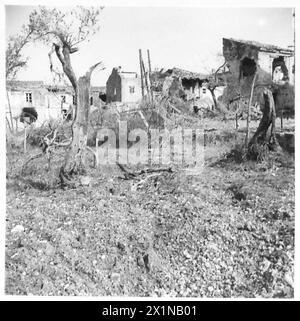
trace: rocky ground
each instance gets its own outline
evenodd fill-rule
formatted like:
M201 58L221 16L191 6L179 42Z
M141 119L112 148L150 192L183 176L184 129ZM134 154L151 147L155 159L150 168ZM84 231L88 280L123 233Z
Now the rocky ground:
M294 162L292 154L274 155L260 164L249 162L239 164L219 156L213 160L208 156L203 170L197 175L188 175L183 168L174 165L171 172L144 173L132 179L123 179L123 174L117 166L103 167L89 172L76 189L62 189L50 187L51 173L45 171L45 165L40 159L33 163L29 171L21 177L13 170L22 159L21 152L14 152L8 156L6 234L6 293L21 295L72 295L117 296L226 297L293 298L294 236Z

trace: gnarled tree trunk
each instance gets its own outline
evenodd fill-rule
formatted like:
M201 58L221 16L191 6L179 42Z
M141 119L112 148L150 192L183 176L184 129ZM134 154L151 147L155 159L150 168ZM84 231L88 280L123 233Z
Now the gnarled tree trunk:
M77 113L76 113L72 128L73 135L71 144L70 149L67 153L64 168L64 172L68 175L83 173L85 168L84 156L87 140L87 135L89 111L90 80L85 76L79 78L78 82L77 99Z
M73 121L72 128L72 141L66 156L64 165L61 169L60 173L60 177L63 182L66 180L70 180L72 175L77 174L84 174L86 167L85 157L87 144L88 126L89 121L90 103L90 81L91 75L93 71L101 62L100 62L90 68L88 72L84 76L80 77L77 83L77 107L75 117Z
M255 133L250 141L248 145L248 157L258 159L259 155L262 150L267 148L270 150L276 150L279 146L276 138L275 131L275 126L276 114L275 105L272 93L270 89L265 89L263 94L264 100L264 104L263 115L258 127ZM270 127L270 132L268 132Z

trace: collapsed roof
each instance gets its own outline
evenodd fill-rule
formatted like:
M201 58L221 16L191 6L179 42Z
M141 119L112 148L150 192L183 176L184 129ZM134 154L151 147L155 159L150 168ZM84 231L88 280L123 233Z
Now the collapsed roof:
M198 79L203 80L208 78L208 75L203 74L189 71L175 67L171 68L173 69L169 69L165 72L168 73L168 74L179 78L194 79Z
M157 76L160 78L164 78L168 76L176 77L179 78L184 79L182 78L189 79L195 79L204 80L208 78L209 76L204 74L188 71L180 68L174 67L169 69L162 68L161 70L152 72L151 75L154 76L156 75Z

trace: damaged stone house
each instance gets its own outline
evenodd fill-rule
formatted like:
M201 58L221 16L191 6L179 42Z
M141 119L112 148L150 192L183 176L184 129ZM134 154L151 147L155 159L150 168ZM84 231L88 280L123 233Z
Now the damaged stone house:
M249 94L249 90L251 83L249 82L253 77L255 73L259 73L256 83L256 87L263 86L268 86L272 85L272 90L277 111L287 114L293 114L294 110L294 73L295 69L294 60L294 51L276 46L263 44L255 41L248 41L223 38L223 55L226 61L228 68L232 76L239 80L241 88L245 95ZM243 92L240 94L243 96Z
M197 101L197 104L203 105L203 107L212 108L213 104L214 104L212 95L208 88L209 80L210 75L203 74L189 71L175 67L171 69L164 69L158 70L152 73L151 77L153 90L157 93L162 93L167 96L172 97L176 96L181 98L187 101ZM214 90L217 98L222 94L224 86L220 86Z
M113 69L106 83L106 102L109 103L115 102L128 103L135 103L142 99L141 83L141 79L136 72L130 72L122 71L120 66Z
M53 86L45 84L43 81L8 81L6 85L7 92L6 109L7 120L13 119L14 127L17 128L22 127L23 118L22 115L29 117L31 122L34 121L37 125L41 125L45 121L51 119L57 119L65 117L72 108L75 103L75 98L72 86ZM101 95L105 94L105 87L92 87L91 90L90 103L92 107L100 107L102 102Z

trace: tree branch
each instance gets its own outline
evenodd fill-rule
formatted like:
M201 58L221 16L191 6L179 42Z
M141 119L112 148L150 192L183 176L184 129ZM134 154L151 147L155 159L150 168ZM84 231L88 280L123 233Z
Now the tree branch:
M105 68L102 62L99 62L89 68L89 70L87 71L85 76L89 78L90 78L92 73L95 69L96 68L100 65L102 65L102 68L99 70L104 70Z
M55 45L54 42L49 53L48 54L50 65L50 70L52 73L53 69L53 66L52 55L55 51Z
M217 76L217 72L218 74L219 70L225 66L227 62L226 61L215 71L214 76L215 74L215 81L217 78L216 79Z
M66 62L63 55L60 50L61 48L60 46L54 43L53 43L56 54L61 63L63 67L66 65Z

